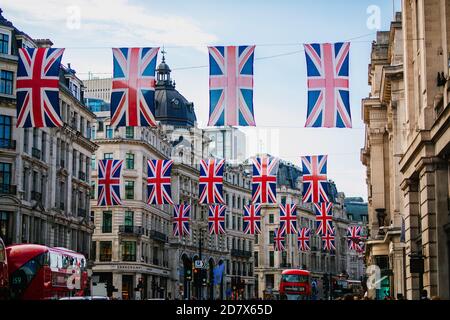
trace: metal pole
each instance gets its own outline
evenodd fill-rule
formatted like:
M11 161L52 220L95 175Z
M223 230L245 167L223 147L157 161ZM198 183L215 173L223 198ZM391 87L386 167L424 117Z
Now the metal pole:
M200 232L199 247L199 258L202 262L202 244L203 232L203 228L200 228ZM202 284L200 280L198 283L198 299L201 300L202 296ZM201 271L199 275L201 278Z

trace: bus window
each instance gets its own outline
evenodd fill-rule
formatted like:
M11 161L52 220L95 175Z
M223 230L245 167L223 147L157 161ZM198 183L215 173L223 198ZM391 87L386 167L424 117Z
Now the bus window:
M282 275L282 281L287 282L308 282L308 276L303 275L289 274L286 274Z

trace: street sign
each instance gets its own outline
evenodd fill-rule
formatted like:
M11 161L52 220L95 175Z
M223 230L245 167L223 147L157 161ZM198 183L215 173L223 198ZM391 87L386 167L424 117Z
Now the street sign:
M194 263L195 268L203 268L204 264L202 260L195 260Z

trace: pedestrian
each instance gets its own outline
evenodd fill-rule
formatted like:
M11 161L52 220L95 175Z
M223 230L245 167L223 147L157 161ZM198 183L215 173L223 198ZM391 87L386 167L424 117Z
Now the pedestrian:
M421 291L420 301L421 300L429 300L428 295L427 289L426 291L425 289Z

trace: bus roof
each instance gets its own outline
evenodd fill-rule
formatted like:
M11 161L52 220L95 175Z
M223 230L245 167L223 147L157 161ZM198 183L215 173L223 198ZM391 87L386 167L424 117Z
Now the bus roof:
M310 275L310 272L306 270L298 269L287 269L282 272L282 275L287 274L306 275Z

